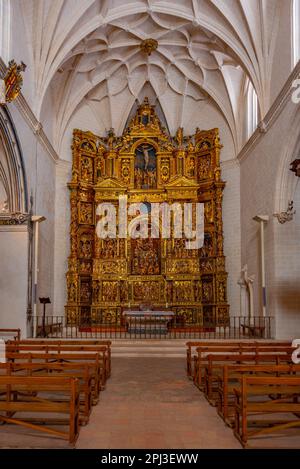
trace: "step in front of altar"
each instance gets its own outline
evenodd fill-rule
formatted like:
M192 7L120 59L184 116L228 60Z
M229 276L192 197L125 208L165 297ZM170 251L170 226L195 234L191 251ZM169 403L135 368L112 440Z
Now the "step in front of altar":
M155 357L178 358L186 356L186 340L175 339L174 341L170 340L157 340L153 339L149 340L131 339L130 340L114 339L112 342L112 357Z

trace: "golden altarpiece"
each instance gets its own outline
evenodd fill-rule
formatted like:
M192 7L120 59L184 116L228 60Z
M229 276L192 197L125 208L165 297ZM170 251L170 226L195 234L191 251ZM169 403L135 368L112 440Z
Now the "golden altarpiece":
M219 129L204 131L197 130L193 136L185 137L181 127L174 138L169 136L146 98L121 137L116 137L112 129L104 139L89 132L74 130L72 180L68 185L70 191L71 213L70 239L71 245L67 276L67 298L66 313L68 322L96 325L121 325L123 309L137 309L141 303L151 303L155 309L169 309L175 312L175 321L188 327L211 327L228 323L229 309L227 302L227 276L223 251L222 208L222 197L225 184L221 179ZM100 239L96 233L97 216L96 209L101 202L112 202L118 211L119 196L127 196L128 204L141 201L147 206L154 202L180 203L191 202L204 202L205 234L203 248L197 249L185 249L185 239L151 239L114 238Z

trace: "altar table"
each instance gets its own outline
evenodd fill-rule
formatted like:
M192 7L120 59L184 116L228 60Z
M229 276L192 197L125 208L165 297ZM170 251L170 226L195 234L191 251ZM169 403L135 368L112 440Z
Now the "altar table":
M124 318L127 327L127 331L132 334L133 333L144 334L142 333L159 334L167 334L170 321L174 318L175 314L173 311L159 311L147 310L143 311L137 310L124 310L122 314Z

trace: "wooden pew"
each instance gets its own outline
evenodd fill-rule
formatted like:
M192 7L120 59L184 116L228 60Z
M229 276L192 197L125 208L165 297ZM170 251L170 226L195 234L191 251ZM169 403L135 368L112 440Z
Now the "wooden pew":
M14 329L0 328L0 338L4 338L9 339L11 340L11 336L15 337L14 338L14 340L16 340L20 341L21 335L21 330L19 329Z
M283 341L277 341L273 340L269 341L249 340L234 340L230 341L224 340L207 340L205 341L190 341L186 343L186 363L187 375L192 378L194 375L193 365L194 361L192 354L198 347L237 347L252 346L258 345L262 347L271 347L276 345L279 346L286 347L291 345L291 342Z
M0 412L5 412L5 415L0 415L0 421L7 423L11 423L60 437L69 441L72 445L75 443L79 433L79 386L77 378L56 377L42 376L44 377L21 376L7 376L0 376L0 389L5 391L4 400L0 400ZM69 431L65 432L54 429L47 426L37 424L40 422L51 424L58 424L58 419L49 417L48 413L54 413L65 414L69 416L67 421L69 426ZM53 393L66 395L69 401L63 402L56 402L51 399ZM41 414L36 418L26 418L15 414L20 412L32 414L36 413ZM18 399L18 393L26 393L26 398ZM38 397L45 393L47 394L43 397ZM65 424L65 419L59 422Z
M254 377L245 375L241 377L241 382L240 386L234 389L235 397L235 424L234 433L244 447L248 447L248 440L259 435L265 435L295 427L300 427L300 404L299 400L300 394L300 377L258 377ZM292 414L292 420L284 420L276 418L276 414ZM274 414L272 420L265 420L257 418L265 414ZM249 430L250 423L255 424L255 430ZM249 418L255 414L255 421L251 422ZM267 396L276 396L271 398Z
M199 347L196 349L197 355L197 359L195 360L194 373L194 384L201 389L203 388L203 381L205 368L207 361L207 356L212 353L217 354L247 354L268 353L284 353L293 352L291 346L287 347L283 347L282 345L265 346L261 346L258 344L250 345L246 343L242 345L237 346L225 347Z
M24 363L26 362L18 363L7 362L7 363L0 363L0 375L7 374L7 375L28 376L36 376L65 377L73 377L78 379L80 400L80 409L81 413L80 418L80 424L84 425L88 423L92 404L92 385L94 366L85 362L81 363Z
M214 385L218 386L218 377L222 374L225 363L240 364L251 364L255 365L262 364L270 364L272 365L287 364L291 363L291 350L280 352L266 354L264 350L263 351L259 351L254 354L221 354L217 355L213 354L206 357L206 363L204 367L205 371L204 384L204 392L206 397L211 404L215 406L215 402L213 394L215 389Z
M100 358L100 362L102 362L102 370L103 370L101 383L104 388L106 381L108 377L108 371L110 367L107 362L109 358L107 348L106 346L88 345L87 346L81 345L52 345L38 344L34 345L28 344L19 344L9 343L6 348L7 353L17 353L24 352L33 353L37 352L52 353L56 353L60 355L64 353L69 353L67 354L76 353L99 353Z
M197 347L210 347L229 346L227 347L234 346L239 346L240 342L238 341L228 341L230 342L223 341L219 340L221 341L190 341L186 343L186 365L187 375L190 377L194 376L193 375L193 358L192 354L193 348L195 351Z
M204 373L204 369L206 362L206 358L209 354L214 353L222 354L224 353L231 354L235 353L239 355L243 353L243 349L240 345L236 345L228 346L227 345L223 346L209 347L205 346L197 347L196 351L198 356L194 356L194 362L193 381L196 386L202 389L203 383ZM250 345L250 349L246 348L246 346L244 350L255 353Z
M69 364L84 363L89 365L92 378L92 393L93 405L98 402L100 392L103 387L102 384L104 380L103 374L104 375L102 363L101 362L99 353L62 353L58 354L54 352L48 353L42 351L38 352L6 352L6 361L15 363L21 366L24 363L38 363L42 366L48 363L51 363L56 365L61 363L66 364L71 363Z
M16 346L17 345L60 345L81 346L79 345L88 346L94 346L107 347L107 376L109 377L111 373L111 341L107 340L89 339L29 339L23 339L15 341ZM8 341L8 345L12 342Z
M234 390L238 385L243 374L259 376L272 376L293 375L300 374L300 365L293 364L263 365L258 364L254 365L227 364L222 366L222 374L218 378L218 388L217 386L218 398L217 403L219 415L223 418L226 423L231 426L233 422L231 418L231 409L233 412L234 406Z

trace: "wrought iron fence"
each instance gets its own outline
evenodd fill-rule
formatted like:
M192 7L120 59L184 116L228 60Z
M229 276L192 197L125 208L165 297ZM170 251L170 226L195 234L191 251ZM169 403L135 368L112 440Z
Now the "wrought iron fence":
M98 324L89 319L71 321L62 316L41 316L35 317L31 324L31 336L36 337L63 338L79 338L86 339L90 338L109 339L200 339L247 339L252 338L271 339L273 336L273 317L270 316L266 317L256 316L251 318L240 316L231 316L225 324L194 325L184 324L181 321L176 323L176 318L171 319L159 314L153 315L149 315L142 313L133 317L126 317L122 324L106 323Z

